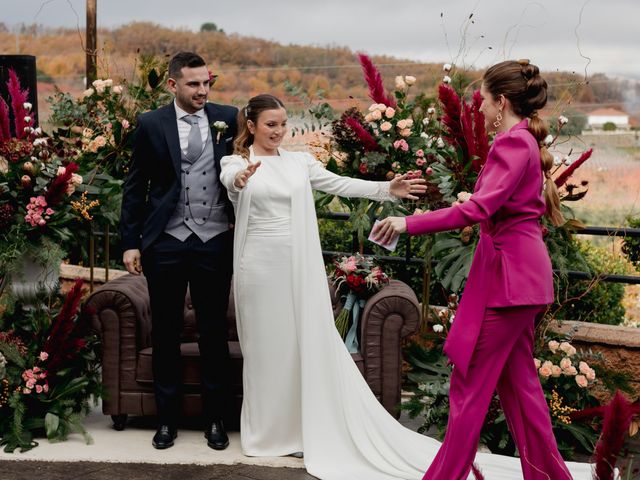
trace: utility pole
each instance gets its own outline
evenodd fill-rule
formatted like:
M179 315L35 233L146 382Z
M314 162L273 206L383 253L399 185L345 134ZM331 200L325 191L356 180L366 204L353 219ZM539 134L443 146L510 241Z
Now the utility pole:
M86 88L90 87L92 83L97 77L97 0L86 0Z

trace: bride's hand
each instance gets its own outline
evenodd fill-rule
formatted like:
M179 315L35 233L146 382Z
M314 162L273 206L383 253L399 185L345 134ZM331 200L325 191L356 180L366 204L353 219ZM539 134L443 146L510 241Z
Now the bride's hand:
M407 174L396 176L390 183L390 194L398 198L403 198L412 200L416 200L419 198L412 194L421 194L427 192L426 180L422 179L406 179Z
M257 169L261 164L261 161L254 162L256 163L249 164L247 168L238 172L235 176L234 183L234 187L241 189L245 187L250 177L254 174Z
M374 240L383 245L389 245L399 234L406 232L407 229L405 217L387 217L376 224L371 233Z

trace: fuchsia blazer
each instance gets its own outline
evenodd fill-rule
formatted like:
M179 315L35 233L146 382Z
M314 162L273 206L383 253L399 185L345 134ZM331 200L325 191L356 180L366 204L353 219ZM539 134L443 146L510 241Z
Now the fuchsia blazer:
M540 220L546 209L543 193L543 179L539 148L536 140L527 128L529 122L525 119L506 132L497 135L489 152L486 163L478 178L471 199L462 204L423 214L406 217L407 231L410 236L456 229L480 223L480 238L455 320L445 344L445 352L460 371L466 375L480 330L486 308L550 304L554 298L552 269L550 259L542 237Z

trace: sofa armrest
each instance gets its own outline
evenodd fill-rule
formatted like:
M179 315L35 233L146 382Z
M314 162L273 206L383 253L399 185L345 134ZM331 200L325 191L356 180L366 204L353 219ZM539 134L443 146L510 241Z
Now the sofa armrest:
M380 398L382 404L390 411L396 409L400 402L402 355L401 349L402 339L418 331L420 323L420 306L415 294L407 284L397 280L392 280L389 284L370 298L365 305L361 320L361 335L360 348L364 363L364 375L373 392Z
M84 311L89 318L92 328L101 339L102 359L102 376L106 395L103 401L103 413L108 414L119 414L119 393L128 389L135 389L137 385L135 378L137 355L138 351L151 345L151 322L150 305L146 279L142 276L126 275L106 283L90 295L85 304Z

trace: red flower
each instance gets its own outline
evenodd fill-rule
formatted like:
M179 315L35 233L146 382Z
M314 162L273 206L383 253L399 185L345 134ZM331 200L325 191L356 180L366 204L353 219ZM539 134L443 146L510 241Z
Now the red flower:
M65 195L73 174L77 172L79 168L77 164L73 162L69 162L65 167L65 171L63 174L56 176L47 189L45 196L47 202L49 206L53 206L61 202Z
M380 147L374 138L362 125L356 118L350 117L345 119L345 124L356 134L358 138L361 142L365 151L366 152L379 150Z
M364 174L368 173L368 171L367 164L364 162L360 164L359 169L360 173Z
M386 95L381 75L369 57L363 53L358 55L369 89L369 95L372 100L377 103L381 103L394 108L396 107L396 102L391 98Z
M582 153L580 157L562 172L562 174L555 179L555 183L558 188L565 184L568 179L573 173L576 169L580 167L584 162L590 158L593 152L592 148Z

